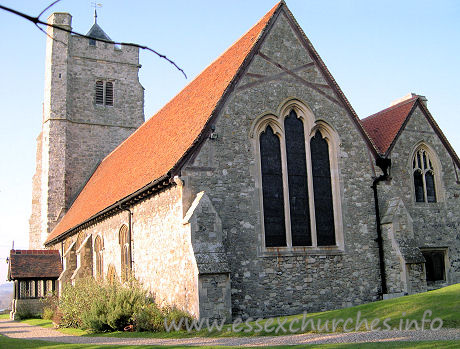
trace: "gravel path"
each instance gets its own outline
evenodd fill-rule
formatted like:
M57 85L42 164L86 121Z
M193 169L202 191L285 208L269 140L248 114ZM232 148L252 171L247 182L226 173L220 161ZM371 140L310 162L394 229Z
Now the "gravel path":
M53 329L49 329L8 320L0 320L0 333L12 338L33 339L64 343L81 344L133 345L206 345L263 346L270 345L303 344L342 343L371 342L398 341L443 340L460 340L460 329L441 329L437 331L385 331L342 333L318 334L304 334L283 336L267 337L253 337L199 338L201 337L178 339L133 338L97 337L84 337L67 335Z

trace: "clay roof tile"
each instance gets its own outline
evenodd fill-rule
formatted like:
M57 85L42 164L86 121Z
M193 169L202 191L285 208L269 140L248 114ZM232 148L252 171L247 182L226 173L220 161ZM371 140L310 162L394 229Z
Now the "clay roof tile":
M62 271L61 257L58 250L11 250L9 259L8 280L31 278L58 278Z
M105 158L98 167L66 214L49 235L47 243L69 230L96 215L101 211L165 175L172 170L197 141L218 104L266 27L271 18L284 2L282 1L276 5L256 24L159 111Z
M381 155L384 155L388 150L408 116L417 100L418 96L415 96L411 98L401 102L363 119L362 118L361 122L367 133L372 140Z

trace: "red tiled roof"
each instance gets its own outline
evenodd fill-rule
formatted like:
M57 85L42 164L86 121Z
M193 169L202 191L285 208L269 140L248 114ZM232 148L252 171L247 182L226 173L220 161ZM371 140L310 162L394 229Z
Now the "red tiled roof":
M58 278L62 271L61 257L58 250L10 250L8 277L9 280L25 278Z
M249 54L269 21L283 2L276 5L254 26L215 61L210 65L155 115L145 123L102 161L69 210L48 237L47 242L87 220L106 208L165 175L177 164L198 139L203 131L208 121L245 59Z
M361 120L363 126L377 148L380 154L385 154L391 145L408 116L412 108L417 100L418 96L414 96L414 97L399 103Z

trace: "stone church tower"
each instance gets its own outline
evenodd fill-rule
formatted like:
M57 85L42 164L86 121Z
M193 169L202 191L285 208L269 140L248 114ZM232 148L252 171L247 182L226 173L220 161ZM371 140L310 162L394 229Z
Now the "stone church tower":
M144 102L143 89L138 79L139 63L139 48L127 46L119 46L76 36L49 26L46 47L45 85L42 130L37 139L36 172L33 177L32 212L30 220L29 248L34 249L42 248L47 236L63 216L103 158L123 141L144 122L143 106ZM71 15L67 13L54 13L47 22L71 30ZM96 22L96 15L95 22L87 35L111 41Z

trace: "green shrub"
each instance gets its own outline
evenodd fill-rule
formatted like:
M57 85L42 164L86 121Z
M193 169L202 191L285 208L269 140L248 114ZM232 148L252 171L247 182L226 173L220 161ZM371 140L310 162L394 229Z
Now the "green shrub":
M15 318L19 320L19 319L22 320L34 318L40 318L40 314L37 314L39 313L33 311L29 306L22 305L16 312Z
M95 281L94 279L77 280L75 286L65 285L62 290L57 309L53 311L53 321L63 327L74 327L91 330L95 332L121 331L128 325L132 325L136 331L163 331L165 318L169 322L174 319L177 324L181 318L191 318L187 313L171 308L159 309L148 294L134 278L123 285L117 282L111 284L106 282Z
M178 309L174 307L166 307L162 309L162 310L167 322L169 324L173 321L177 324L179 324L182 318L183 319L182 324L182 329L186 329L185 328L186 319L188 319L188 323L191 323L193 319L191 315L186 312ZM165 320L163 318L163 330L164 328L164 322Z
M58 304L59 300L57 294L55 293L50 293L40 302L42 302L44 306L43 311L42 318L48 320L53 320L54 316L58 309Z
M77 280L75 287L70 284L64 284L59 301L59 311L60 313L59 326L64 327L73 327L77 328L82 327L82 314L89 309L94 300L98 298L98 295L101 289L95 280L91 279Z
M165 314L153 303L149 303L139 309L133 314L133 318L134 328L137 331L143 331L158 332L164 330L164 322Z
M42 318L48 320L52 320L54 316L54 312L53 309L49 308L50 307L45 307L43 310Z

